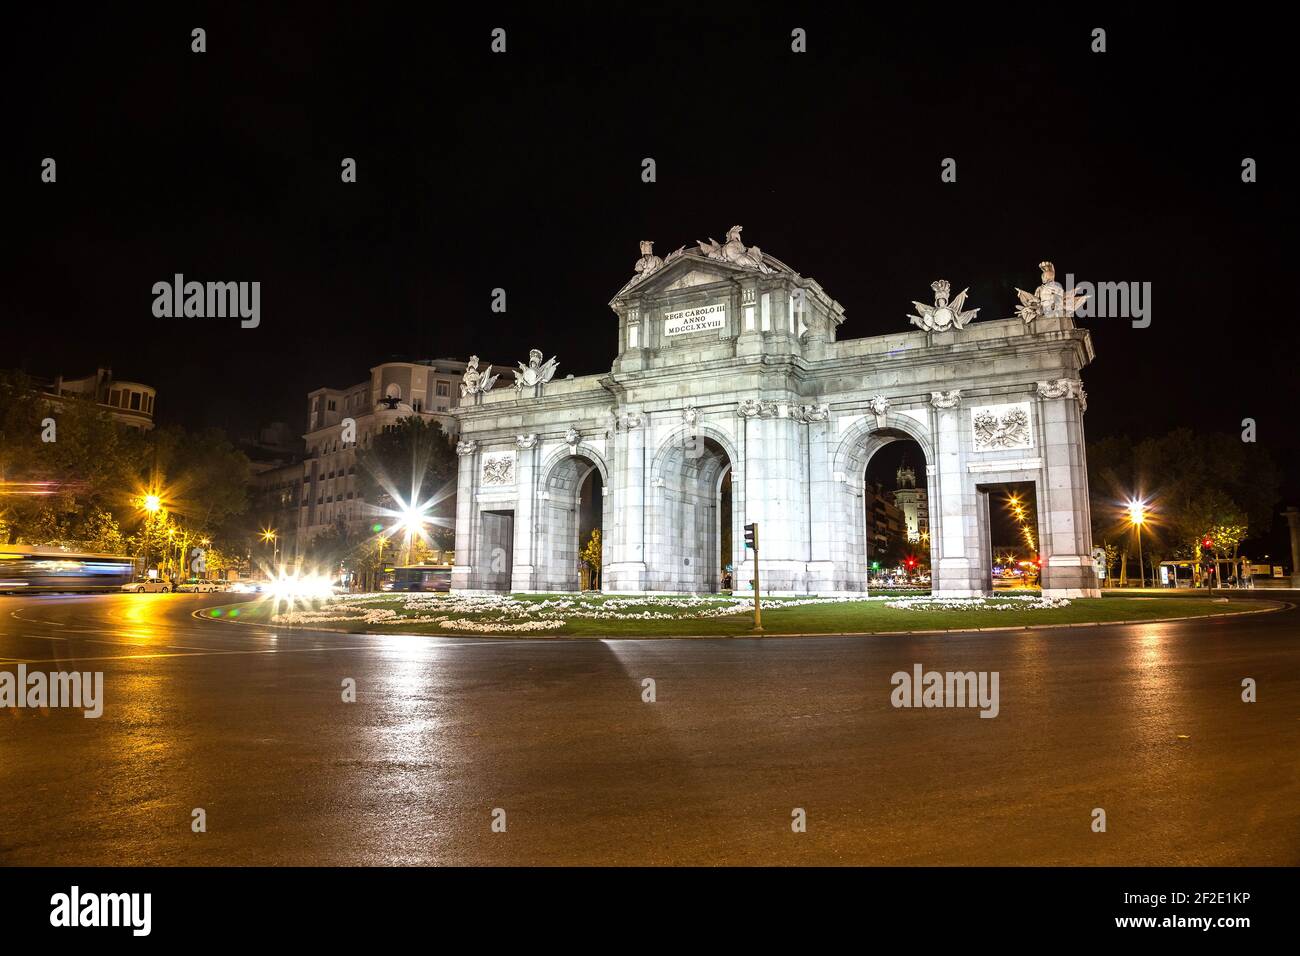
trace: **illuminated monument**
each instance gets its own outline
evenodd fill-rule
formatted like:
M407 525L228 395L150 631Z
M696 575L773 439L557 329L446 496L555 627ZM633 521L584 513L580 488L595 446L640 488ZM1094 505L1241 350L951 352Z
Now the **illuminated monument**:
M923 451L933 589L940 596L969 596L990 593L989 491L1008 482L1034 483L1045 595L1096 597L1098 585L1092 561L1083 423L1086 400L1079 374L1094 356L1089 333L1074 324L1075 296L1056 283L1050 262L1035 293L1021 292L1015 317L981 321L944 279L933 283L934 305L915 302L914 331L838 341L844 310L818 283L744 241L736 225L725 241L695 242L660 259L644 241L633 274L609 303L617 318L618 352L607 375L557 376L561 363L534 349L528 364L520 363L513 388L475 387L456 411L460 432L454 588L470 591L556 591L579 587L580 526L602 528L602 588L611 592L709 592L719 590L730 563L738 593L750 588L753 555L743 548L743 524L759 522L762 586L776 594L855 593L866 588L867 544L863 498L867 461L893 440L914 439Z

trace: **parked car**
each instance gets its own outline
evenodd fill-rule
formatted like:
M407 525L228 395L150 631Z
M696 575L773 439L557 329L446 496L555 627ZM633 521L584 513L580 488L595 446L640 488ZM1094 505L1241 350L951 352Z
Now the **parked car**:
M138 579L121 585L121 591L132 593L163 593L172 591L172 587L167 581L159 579Z

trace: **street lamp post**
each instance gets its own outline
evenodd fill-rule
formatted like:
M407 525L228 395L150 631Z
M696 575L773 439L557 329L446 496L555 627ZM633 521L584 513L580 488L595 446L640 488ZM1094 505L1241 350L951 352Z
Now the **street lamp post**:
M1131 500L1128 505L1128 511L1129 519L1134 528L1139 555L1140 579L1140 587L1145 588L1145 573L1141 539L1141 529L1146 517L1146 507L1143 502L1136 500Z
M422 534L425 518L423 509L416 507L407 507L403 509L402 524L405 532L404 539L404 553L403 564L410 566L412 559L413 542L416 536Z
M146 513L144 539L143 572L148 578L149 562L149 543L153 528L156 523L156 517L162 507L161 497L155 493L147 493L142 496L141 503L142 510Z
M174 550L176 529L170 526L167 531L167 535L169 541L165 561L165 573L171 577L173 590L175 587L175 580L176 572Z
M275 567L278 559L278 534L275 529L268 528L261 531L261 538L263 542L271 544L273 553L272 560L272 569L273 575L278 574Z
M1140 578L1140 588L1145 588L1145 570L1141 539L1141 521L1135 523L1135 532L1137 545L1139 554Z

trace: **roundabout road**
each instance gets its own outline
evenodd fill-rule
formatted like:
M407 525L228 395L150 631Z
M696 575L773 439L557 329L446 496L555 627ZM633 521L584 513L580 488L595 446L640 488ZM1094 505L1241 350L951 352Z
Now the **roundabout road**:
M670 641L570 641L346 635L195 619L193 610L231 602L231 595L0 596L0 670L103 672L104 716L87 720L80 710L0 709L0 864L804 864L1298 864L1300 851L1300 611L1166 623L938 635ZM890 676L918 664L926 670L999 672L999 716L983 720L974 708L895 709ZM807 833L791 833L792 809L806 810ZM1094 807L1106 810L1107 832L1091 832ZM1258 685L1258 703L1242 702L1242 679ZM493 808L505 810L507 831L492 833ZM206 812L207 833L190 830L195 808ZM342 701L345 678L356 682L356 703ZM643 702L643 678L654 679L655 702Z

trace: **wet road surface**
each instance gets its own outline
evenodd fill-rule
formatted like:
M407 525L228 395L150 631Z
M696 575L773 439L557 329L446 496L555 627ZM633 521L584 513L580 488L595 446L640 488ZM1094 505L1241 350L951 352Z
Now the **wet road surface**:
M356 636L194 619L194 609L235 601L232 595L0 596L0 669L103 671L104 716L86 720L80 710L0 709L0 864L1084 864L1300 864L1300 610L1213 620L1071 629L892 637L622 641ZM931 671L999 671L999 716L983 720L975 709L895 709L890 676L917 664ZM1248 676L1258 684L1258 703L1243 704L1241 682ZM807 833L791 832L794 808L806 811ZM1106 833L1092 832L1094 807L1106 810ZM206 811L207 833L190 829L195 808ZM344 679L356 680L357 702L342 701ZM491 831L496 808L505 811L506 833ZM646 677L655 680L655 703L642 702Z

